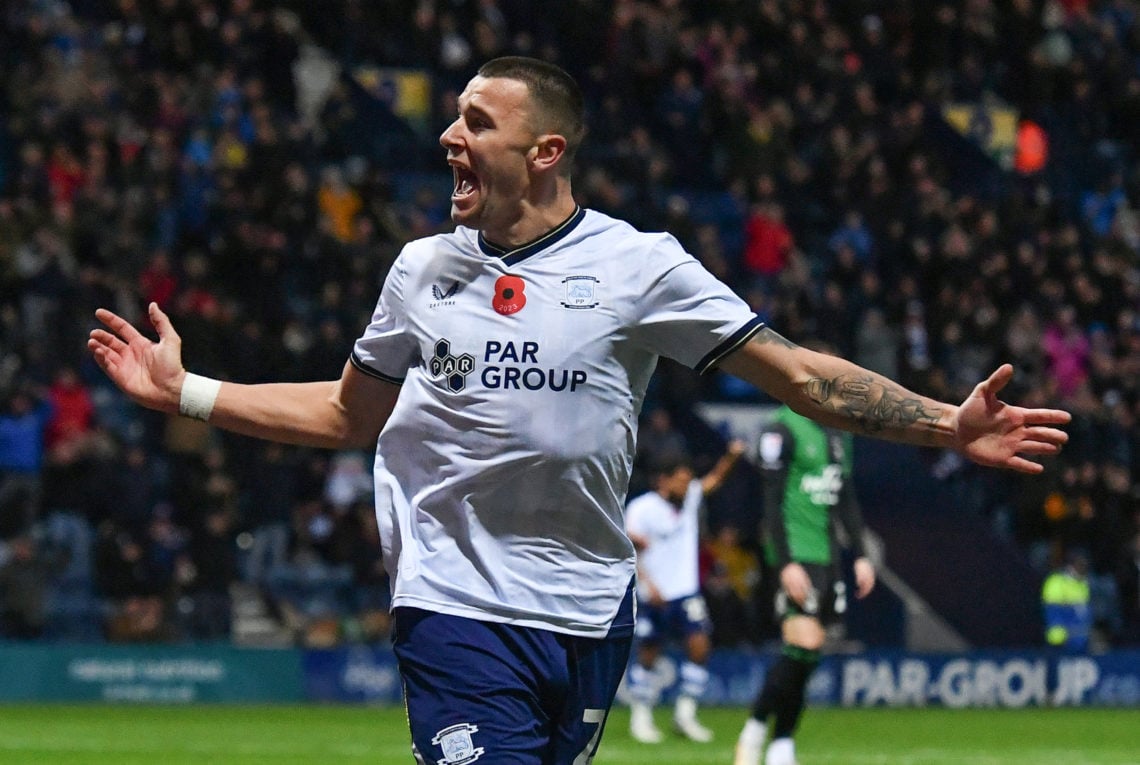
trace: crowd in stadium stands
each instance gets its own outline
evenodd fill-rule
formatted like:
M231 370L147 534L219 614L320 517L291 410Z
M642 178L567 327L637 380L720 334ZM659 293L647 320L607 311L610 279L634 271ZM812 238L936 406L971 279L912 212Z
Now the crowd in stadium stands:
M446 228L450 181L435 137L454 116L456 93L481 61L512 52L543 57L565 66L583 84L591 130L574 181L580 203L673 235L792 341L821 338L858 362L942 400L959 400L1001 360L1018 368L1009 399L1073 410L1072 441L1041 480L1027 481L938 457L931 472L958 485L969 511L986 515L1043 574L1074 549L1087 554L1100 636L1109 644L1140 644L1140 7L1129 0L573 0L554 4L517 0L8 0L0 8L0 627L11 638L143 640L228 639L235 592L254 593L293 640L318 645L385 635L386 587L370 505L369 454L331 454L264 444L135 408L120 397L87 356L84 343L98 305L137 320L149 300L171 313L193 371L239 382L336 378L403 241ZM734 617L756 583L755 529L722 522L708 537L706 582L722 643L753 639ZM691 444L668 417L698 398L764 402L764 395L722 375L703 380L663 363L645 414L646 444ZM430 94L417 115L407 111L385 68L422 74ZM1021 121L1008 157L990 151L1003 112ZM973 106L971 125L957 132L939 114L950 103Z

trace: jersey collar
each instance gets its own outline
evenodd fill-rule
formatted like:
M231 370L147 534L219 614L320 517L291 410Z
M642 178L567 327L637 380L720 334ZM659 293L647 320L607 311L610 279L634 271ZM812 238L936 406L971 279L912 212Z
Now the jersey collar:
M513 248L504 247L493 243L486 239L483 233L479 231L478 242L481 250L487 255L499 258L507 265L514 265L561 240L571 232L581 221L585 216L585 209L578 205L570 216L564 221L546 233L526 244Z

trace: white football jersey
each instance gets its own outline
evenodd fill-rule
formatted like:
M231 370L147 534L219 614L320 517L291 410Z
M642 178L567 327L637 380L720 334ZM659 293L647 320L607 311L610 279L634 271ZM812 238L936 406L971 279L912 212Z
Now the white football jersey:
M637 417L658 356L668 356L703 372L744 343L763 326L746 304L666 234L646 234L596 211L580 209L563 224L529 245L503 252L468 228L407 243L386 279L371 323L355 344L351 361L362 372L403 385L397 404L379 438L375 466L377 513L395 606L409 606L478 619L538 627L580 636L605 636L635 571L635 553L624 531L623 509L637 436Z
M655 491L647 492L631 499L626 509L626 528L630 534L644 538L648 544L640 553L640 566L645 576L654 584L662 598L668 601L676 600L696 594L700 591L699 564L700 511L704 496L700 480L696 479L690 482L679 508ZM644 598L649 594L642 589L639 594Z

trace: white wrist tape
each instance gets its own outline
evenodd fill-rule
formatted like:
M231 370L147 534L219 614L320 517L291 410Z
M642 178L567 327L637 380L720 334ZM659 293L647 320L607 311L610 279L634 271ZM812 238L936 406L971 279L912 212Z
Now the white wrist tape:
M214 407L221 385L222 381L190 373L186 373L180 394L179 414L203 421L207 421Z

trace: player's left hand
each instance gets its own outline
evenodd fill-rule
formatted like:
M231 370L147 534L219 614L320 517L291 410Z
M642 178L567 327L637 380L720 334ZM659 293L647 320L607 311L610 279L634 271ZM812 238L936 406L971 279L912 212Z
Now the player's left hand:
M868 558L864 557L860 557L855 560L853 564L857 598L865 598L873 589L876 582L876 576L874 566Z
M785 565L780 572L780 583L782 588L795 604L802 607L813 589L811 579L801 564L793 561Z
M1043 456L1057 454L1068 439L1067 433L1052 426L1068 424L1072 416L1066 411L1051 409L1031 409L1010 405L999 400L997 396L1013 377L1013 366L1004 363L988 379L978 384L959 408L956 417L955 443L958 449L967 457L980 464L1034 474L1042 472L1043 466L1022 455Z
M155 410L173 413L179 411L180 389L186 374L181 357L181 339L167 316L155 302L148 305L148 317L159 338L158 342L150 340L123 318L108 310L100 308L96 312L96 317L107 329L98 328L91 330L87 345L97 363L110 379L136 403Z

